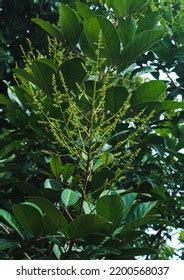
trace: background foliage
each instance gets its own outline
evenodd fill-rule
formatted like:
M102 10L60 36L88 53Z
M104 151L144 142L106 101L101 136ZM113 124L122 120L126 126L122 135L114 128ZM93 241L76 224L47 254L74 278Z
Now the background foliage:
M0 97L1 110L0 159L0 227L0 252L2 259L44 258L71 259L94 259L98 258L115 259L133 259L139 256L144 256L148 259L168 259L182 254L167 244L172 235L172 229L180 230L180 238L179 242L183 242L183 177L184 157L182 152L183 146L183 68L183 1L108 1L71 1L70 6L53 1L6 1L3 10L1 58L2 62L1 77L11 84L7 89L3 85ZM12 70L16 60L18 66L14 79ZM29 37L33 43L27 42L24 37ZM18 47L23 44L24 54ZM144 74L148 76L154 81L148 81ZM12 13L6 12L13 6ZM173 72L178 76L173 79Z

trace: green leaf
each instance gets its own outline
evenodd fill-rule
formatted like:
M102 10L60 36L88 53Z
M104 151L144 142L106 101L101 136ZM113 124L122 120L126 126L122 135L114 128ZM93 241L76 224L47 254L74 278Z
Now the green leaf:
M10 154L10 155L17 152L20 149L22 149L22 141L15 140L17 141L12 141L11 143L4 146L0 151L0 159L2 159L6 157Z
M60 4L59 9L59 26L60 24L62 34L66 41L71 47L76 47L74 46L78 43L81 31L81 27L75 11L68 6L63 4Z
M24 238L24 234L21 226L13 216L8 212L2 209L0 209L0 217L4 219L16 232L20 235L23 240Z
M122 221L124 214L124 207L123 202L120 196L116 195L106 195L108 196L103 196L97 200L96 209L97 214L105 218L113 223L114 228L116 228Z
M101 33L102 37L102 48L100 54L101 58L106 58L108 64L112 65L117 63L120 56L120 40L117 32L115 27L114 26L108 19L103 16L96 16L84 21L84 33L90 47L93 50L94 54L98 47L99 37ZM83 51L86 51L90 56L91 54L91 49L88 53L88 48L87 48Z
M180 232L179 237L179 241L184 243L184 230Z
M73 175L75 168L73 164L68 163L68 164L63 165L62 167L61 176L60 175L61 180L65 181L69 180L72 175Z
M155 224L153 225L163 225L174 226L174 224L167 220L162 220L158 219L154 216L144 216L146 217L136 219L126 223L122 230L121 235L123 237L130 232L131 232L141 227L142 226Z
M73 191L70 189L64 189L61 195L61 197L62 201L65 206L66 207L74 205L81 197L81 193L80 193L77 191Z
M25 203L21 203L23 204L15 205L13 207L13 213L18 221L26 228L35 236L37 236L41 233L42 229L42 216L40 212L37 208L32 205L27 204Z
M28 197L29 201L30 201L37 205L47 216L50 221L50 223L54 224L58 231L60 231L64 234L67 235L68 229L68 223L63 215L55 205L45 198L41 197Z
M133 104L138 104L155 101L162 101L165 96L166 86L166 84L162 81L157 81L153 80L155 81L150 81L143 84L135 91L132 97L132 100Z
M124 204L124 217L126 217L134 203L135 203L135 198L136 200L137 193L128 193L130 194L123 195L122 199Z
M156 206L157 202L146 202L142 203L138 205L134 208L132 209L128 218L128 221L130 221L145 217L152 209Z
M79 58L75 58L68 60L63 63L60 68L60 72L61 71L64 78L66 84L69 89L73 89L74 90L77 88L76 83L81 84L86 74L86 73L83 67L84 62L83 59ZM71 73L71 68L72 70L72 76Z
M57 180L53 179L46 179L44 183L44 188L46 189L50 189L58 191L61 191L63 187Z
M32 21L33 22L40 26L43 29L49 34L54 37L59 41L63 41L63 37L59 29L55 26L47 21L41 19L35 18L33 18Z
M118 25L118 30L121 41L124 47L125 46L126 46L130 40L131 41L135 36L137 27L136 21L134 17L129 17L125 19L124 18L120 18Z
M63 189L63 187L59 182L59 181L52 179L46 179L44 183L44 189L43 194L44 192L44 197L51 201L55 202L59 202L60 201L61 193ZM32 195L36 195L38 194L34 194Z
M19 243L15 241L7 239L0 239L0 251L12 248L17 247Z
M105 218L98 215L92 214L86 214L79 216L79 217L71 222L69 228L69 234L70 238L74 239L88 236L93 234L102 232L107 231L111 228L112 224L106 219Z
M50 165L51 170L53 174L56 178L60 178L61 173L62 169L62 164L59 156L53 153L51 156Z
M159 19L159 14L156 12L151 12L147 14L138 22L137 34L141 32L146 30L153 29L157 26Z
M39 60L37 61L33 61L31 68L33 74L36 80L36 85L45 92L46 92L48 96L51 96L52 91L53 93L52 78L54 73L56 76L56 73L51 65L52 64L45 63L45 61L43 60Z
M95 14L91 11L93 10L90 10L89 6L83 3L77 2L76 5L77 12L85 21L85 19L89 19L90 17L94 15Z
M123 70L130 66L131 64L135 63L137 58L147 51L162 38L164 34L163 33L162 31L154 29L150 30L147 30L140 33L133 38L126 46L123 50L121 54L121 70Z
M117 113L119 110L123 105L125 101L126 101L129 94L126 88L120 86L116 86L109 89L106 94L105 103L105 107L106 111L110 111L112 113Z
M2 94L0 94L0 104L3 105L11 105L12 103L9 98L8 98Z
M108 6L113 8L115 14L119 17L124 17L128 15L137 13L146 6L149 2L149 0L106 0L106 2Z

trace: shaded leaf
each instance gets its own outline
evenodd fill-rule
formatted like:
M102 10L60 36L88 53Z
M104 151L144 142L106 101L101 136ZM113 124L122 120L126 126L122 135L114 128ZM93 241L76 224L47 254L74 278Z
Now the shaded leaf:
M4 219L16 232L20 235L23 240L24 238L24 234L21 226L18 222L14 217L13 215L12 215L8 212L2 209L0 209L0 217Z
M81 29L81 27L78 19L73 9L72 10L69 6L62 4L60 4L59 9L59 23L61 30L62 34L66 41L71 47L75 47L75 46L79 40Z
M49 34L56 38L59 41L63 41L63 37L62 34L58 28L49 22L41 19L35 18L33 18L32 21L33 22L40 26L43 29Z
M71 222L69 228L69 234L70 238L74 239L91 235L95 233L97 233L105 231L110 229L112 225L107 219L98 215L92 214L86 214L79 216L79 217Z
M15 205L13 207L13 213L18 221L34 235L37 236L41 233L42 229L42 216L40 212L37 208L32 205L27 204L25 203L21 203L23 204Z
M51 223L55 225L56 228L64 234L66 235L68 230L68 223L63 215L55 205L45 198L41 197L37 197L33 196L35 197L28 197L29 201L30 201L37 205L47 216Z
M113 223L114 228L116 228L122 221L124 214L124 207L123 202L120 196L116 195L106 195L108 196L103 196L97 200L96 209L97 214L105 218Z
M19 243L15 241L7 239L0 239L0 251L3 250L9 249L12 248L17 247Z
M107 63L110 64L116 64L119 58L120 54L120 40L117 32L114 26L109 20L102 16L96 16L84 21L84 33L91 49L93 49L94 54L97 49L100 36L102 36L102 42L101 57L107 59ZM87 47L84 51L88 52ZM91 50L89 54L90 56L91 52Z
M131 64L135 63L137 58L147 51L156 43L160 40L163 36L164 35L162 31L154 29L150 30L147 30L140 33L133 38L126 46L123 50L121 54L121 67L120 65L121 70L123 70L130 66Z

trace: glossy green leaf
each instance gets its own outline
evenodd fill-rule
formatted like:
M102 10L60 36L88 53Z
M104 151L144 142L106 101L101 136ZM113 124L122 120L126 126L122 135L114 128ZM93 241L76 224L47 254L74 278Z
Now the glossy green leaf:
M14 217L13 215L12 215L8 212L2 209L0 209L0 218L2 218L7 222L9 226L13 228L21 237L23 240L24 238L24 234L21 226L18 222Z
M113 87L108 90L106 94L105 103L105 107L106 111L110 111L112 113L117 113L119 110L123 105L125 101L126 101L129 94L126 88L118 86L117 87Z
M31 205L23 203L22 204L16 205L13 206L13 213L18 221L35 236L37 236L41 233L42 229L42 216L40 212L37 208L32 205Z
M84 33L90 47L93 50L94 54L97 49L100 36L102 36L102 42L101 57L106 59L108 64L116 64L118 61L120 54L120 40L117 32L114 26L108 19L103 16L96 16L84 21ZM86 47L85 52L86 50L88 54L88 49ZM91 54L90 50L89 54Z
M41 19L35 18L33 18L32 21L38 25L43 29L49 34L54 37L59 41L63 41L63 37L62 34L58 28L49 22Z
M0 239L0 251L12 248L17 247L19 243L15 241L7 239Z
M147 30L140 33L133 38L126 46L123 50L121 54L121 70L123 70L130 66L131 64L135 63L137 58L147 51L162 38L164 34L163 33L162 31L154 29L150 30Z
M106 231L110 229L112 225L112 223L103 217L93 214L86 214L79 216L77 219L73 220L70 224L69 230L69 234L70 238L74 239L88 236L94 234L94 233L98 233Z
M106 195L108 196L103 196L97 200L96 209L97 214L105 218L113 223L113 227L115 228L122 222L124 214L124 205L122 200L120 196L116 195Z
M50 167L53 174L56 178L59 178L61 173L62 168L62 164L59 156L53 153L51 156L50 163Z
M47 216L51 223L55 225L56 228L64 234L66 235L68 230L68 223L63 215L57 207L51 202L47 199L42 197L28 197L29 201L30 201L37 205Z
M133 94L132 99L133 104L137 104L149 102L156 101L161 101L164 99L166 90L166 84L162 81L157 81L153 80L155 81L150 81L142 84Z
M61 30L62 34L66 41L71 47L75 47L79 40L81 29L81 27L78 19L73 9L72 10L69 6L62 4L60 4L59 9L59 23Z
M63 203L66 207L74 205L81 197L81 193L80 193L77 191L73 191L70 189L66 189L68 188L64 189L61 195L61 199Z
M106 2L108 6L113 8L115 14L118 16L124 17L128 15L137 13L146 6L149 2L149 0L106 0Z

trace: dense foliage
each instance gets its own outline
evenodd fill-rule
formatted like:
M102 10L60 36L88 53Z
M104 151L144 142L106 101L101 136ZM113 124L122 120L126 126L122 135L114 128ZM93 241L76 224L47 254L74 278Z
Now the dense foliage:
M8 86L8 97L0 94L0 102L3 112L0 140L0 210L0 259L134 259L138 256L144 256L148 259L168 259L181 253L167 245L167 240L171 238L173 229L180 229L180 241L183 242L183 179L184 157L181 151L184 147L183 115L184 103L177 98L182 99L183 93L183 11L182 1L153 1L145 0L123 1L71 1L70 5L60 4L58 8L59 14L58 24L52 24L41 16L32 20L38 31L40 27L45 31L44 48L29 39L21 47L23 64L21 60L14 71L14 84ZM172 75L174 71L178 76L177 80L173 80ZM151 75L152 79L144 78L144 73Z

